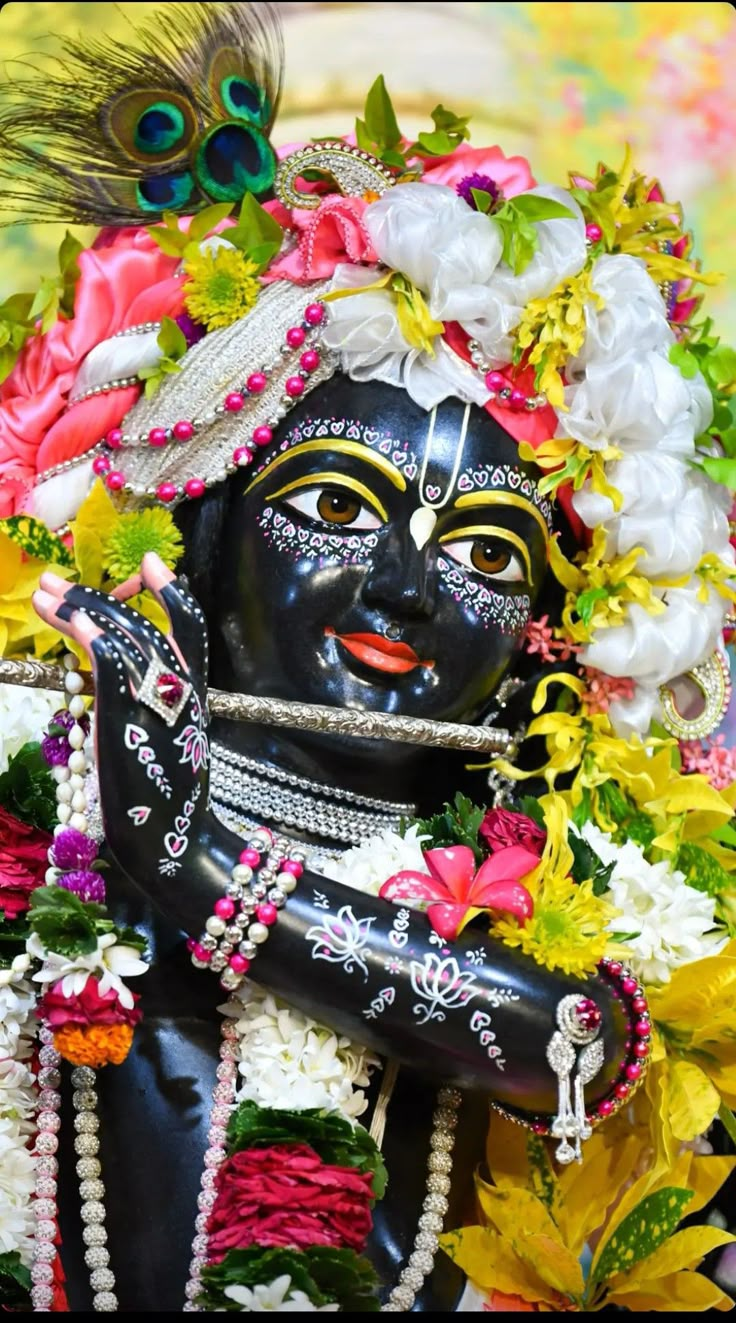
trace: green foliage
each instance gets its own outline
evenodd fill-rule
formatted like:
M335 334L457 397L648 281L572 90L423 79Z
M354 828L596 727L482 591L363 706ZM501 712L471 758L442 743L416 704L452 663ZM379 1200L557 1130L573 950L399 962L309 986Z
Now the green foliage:
M680 371L684 378L693 379L699 371L708 385L713 401L713 419L707 431L697 439L697 445L704 450L711 449L714 441L723 449L725 459L703 454L693 466L707 473L710 478L736 491L736 350L721 343L719 337L712 333L712 319L706 319L703 323L691 328L686 337L678 341L670 348L669 359Z
M715 897L732 889L734 885L733 876L727 872L714 856L698 845L691 843L684 843L679 849L674 866L685 873L687 883L692 887L711 896Z
M531 261L538 246L538 235L535 226L541 221L556 218L573 218L573 213L567 207L551 199L523 193L513 199L507 199L500 208L493 213L492 219L501 231L503 242L502 258L511 267L515 275L519 275Z
M241 1312L242 1306L223 1294L226 1287L236 1285L252 1288L260 1284L269 1284L280 1276L288 1275L291 1280L290 1290L302 1290L317 1309L331 1303L340 1303L340 1312L378 1312L377 1277L371 1264L351 1250L326 1247L313 1247L301 1252L290 1249L263 1249L255 1247L229 1251L221 1263L205 1267L202 1272L203 1292L197 1302L207 1311Z
M520 800L518 806L519 811L529 817L539 826L545 828L544 812L538 800L532 796L523 796Z
M34 323L40 320L40 329L43 334L48 331L62 312L67 317L73 316L75 287L80 274L77 258L84 248L82 243L67 231L58 251L58 274L53 277L44 277L32 302L29 313L29 320Z
M226 237L229 242L241 250L258 268L257 274L261 273L279 252L283 241L283 232L279 224L251 193L246 193L241 204L237 225L227 231Z
M420 835L428 837L427 841L423 842L423 849L428 849L462 845L469 846L474 852L476 863L480 864L484 858L479 839L479 829L485 815L486 810L475 805L462 793L458 792L452 805L446 803L442 812L427 819L419 819L415 821Z
M9 968L14 958L25 951L25 945L29 932L28 925L25 914L12 920L0 913L0 968Z
M469 117L462 117L438 104L431 113L434 130L419 133L417 141L401 148L403 135L398 124L394 108L383 77L379 75L367 93L363 117L356 119L355 130L358 147L379 159L386 165L402 172L413 169L407 164L416 157L428 157L449 155L464 141L470 138Z
M157 344L163 355L157 364L141 368L138 373L138 378L145 382L145 395L150 398L158 389L167 376L182 371L178 359L183 358L187 351L186 337L175 321L165 315L161 321L161 328L157 337Z
M568 843L573 855L573 864L571 870L571 875L574 881L578 884L588 880L592 881L594 895L600 896L606 893L615 864L615 860L605 866L597 854L583 837L579 836L573 831L568 832Z
M232 213L232 203L219 203L211 206L198 213L191 221L188 231L182 231L179 227L179 218L174 212L164 211L162 218L163 224L148 227L147 232L166 255L183 259L186 255L186 250L190 245L197 246L218 223Z
M578 595L576 602L576 610L582 622L587 628L590 624L594 614L595 608L598 602L607 600L613 590L606 587L596 587L587 590Z
M616 828L613 834L616 844L623 844L629 839L645 851L649 849L657 833L655 825L649 815L639 810L632 800L630 800L613 780L609 780L598 786L598 795L599 807L604 815Z
M30 1298L31 1283L30 1272L22 1263L18 1251L0 1254L0 1310L5 1311L30 1312L31 1303Z
M305 1143L312 1147L324 1163L356 1168L362 1172L373 1174L372 1192L375 1199L381 1199L388 1178L380 1151L366 1130L360 1125L353 1126L338 1114L312 1109L296 1112L263 1108L252 1102L244 1102L232 1115L228 1125L228 1142L233 1152L280 1143Z
M35 297L31 294L16 294L0 304L0 384L4 381L11 372L26 341L34 334L35 328L30 316L30 311Z
M59 886L41 887L33 892L30 899L30 918L31 926L47 949L69 957L88 954L96 949L98 941L97 919L102 919L106 911L102 906L82 902L77 895Z
M61 540L43 522L24 514L9 517L0 521L0 529L11 541L20 546L26 554L45 563L72 568L74 564L73 556Z
M55 783L41 753L41 745L37 742L29 742L21 748L15 756L10 759L8 768L0 777L0 805L15 817L25 823L51 832L56 822L56 806Z
M666 1187L640 1201L622 1221L605 1245L591 1277L591 1282L604 1281L622 1271L630 1271L633 1266L650 1255L669 1238L682 1218L686 1205L692 1198L693 1192L689 1189L674 1187Z

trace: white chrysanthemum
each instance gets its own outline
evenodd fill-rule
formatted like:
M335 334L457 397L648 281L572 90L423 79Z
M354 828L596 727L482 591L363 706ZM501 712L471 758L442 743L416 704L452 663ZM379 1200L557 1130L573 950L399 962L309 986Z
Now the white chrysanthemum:
M324 873L330 878L367 894L377 896L384 883L398 871L411 870L426 873L430 872L422 855L421 841L426 838L420 836L417 827L411 827L404 838L394 831L386 831L366 840L361 845L348 849L337 862L325 866Z
M291 1279L289 1275L284 1275L267 1284L256 1285L253 1289L237 1285L226 1287L223 1293L230 1299L241 1306L241 1312L338 1312L339 1304L335 1303L316 1307L302 1290L291 1290Z
M239 1070L243 1082L237 1094L237 1101L254 1101L263 1106L281 1108L321 1108L338 1111L351 1121L366 1111L367 1099L363 1091L369 1084L371 1071L379 1065L379 1059L368 1051L252 984L244 984L238 992L243 1011L236 1021L240 1042Z
M631 954L628 961L636 974L646 983L667 983L674 968L717 953L729 940L722 930L714 929L714 898L687 885L683 873L670 867L666 860L649 865L640 847L630 841L619 847L595 825L588 823L580 831L605 864L615 863L609 884L610 899L620 913L610 924L610 931L638 934L625 942Z
M43 690L32 690L13 685L1 684L0 689L0 775L7 769L9 761L27 742L40 740L53 714L60 708L60 695Z
M131 977L146 973L149 964L140 959L139 951L135 948L119 942L115 933L105 934L99 938L96 949L92 952L68 957L55 952L47 952L35 931L27 941L27 949L30 954L44 963L42 969L32 976L34 980L43 984L51 984L61 981L61 991L65 997L80 995L91 973L99 978L99 992L102 997L111 989L116 992L122 1006L128 1009L134 1006L133 995L122 981L123 977Z

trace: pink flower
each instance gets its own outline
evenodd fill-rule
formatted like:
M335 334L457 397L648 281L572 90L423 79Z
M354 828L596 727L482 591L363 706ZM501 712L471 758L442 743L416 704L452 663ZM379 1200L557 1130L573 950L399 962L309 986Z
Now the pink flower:
M522 921L533 915L533 903L529 891L518 881L539 864L538 855L519 845L500 850L482 864L476 874L474 852L467 846L453 846L424 851L424 859L430 870L430 875L407 870L397 873L382 886L379 896L392 901L417 900L429 901L428 918L435 931L446 940L453 940L470 917L482 910L496 910L512 914Z
M347 197L337 194L329 194L322 199L317 209L295 209L290 215L290 226L298 232L299 238L296 247L273 263L264 278L264 283L286 278L298 284L329 278L340 263L376 263L377 257L362 218L368 203L361 198ZM281 213L274 211L275 218L284 223Z
M579 646L566 641L554 638L554 628L548 624L549 616L545 615L537 621L531 619L526 627L525 638L525 651L530 654L538 654L541 662L548 663L567 660L575 653L579 651Z
M601 672L586 668L586 673L588 680L588 686L581 696L581 702L584 706L588 715L608 713L611 702L615 700L631 700L634 695L634 680L624 677L613 677Z
M88 398L70 407L67 401L82 362L91 349L120 330L164 315L177 316L183 305L181 282L174 278L178 259L164 255L143 228L116 231L111 245L86 249L78 258L80 274L75 293L74 318L58 320L45 335L36 335L27 342L12 373L0 387L0 518L21 510L38 472L85 453L111 427L118 423L138 397L140 388L135 386Z
M487 811L479 829L479 835L483 843L489 851L496 852L511 846L519 845L530 851L539 857L543 850L546 839L546 831L531 818L524 814L502 809L492 809Z
M507 198L513 197L534 187L535 183L528 161L520 156L506 157L499 147L478 148L462 145L448 156L425 161L423 182L444 185L454 188L467 176L477 174L488 176Z
M699 773L705 775L716 790L724 790L736 780L736 749L726 747L724 734L717 734L707 746L699 741L690 741L681 743L682 769L684 773Z

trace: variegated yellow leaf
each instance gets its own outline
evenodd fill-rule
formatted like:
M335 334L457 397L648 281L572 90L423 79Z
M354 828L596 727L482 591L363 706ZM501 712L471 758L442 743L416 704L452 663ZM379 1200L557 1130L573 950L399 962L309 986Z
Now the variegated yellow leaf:
M497 1290L510 1295L520 1295L529 1302L545 1301L556 1304L556 1294L534 1271L529 1265L517 1257L508 1241L489 1227L467 1227L440 1237L440 1246L479 1289L488 1291Z
M631 1273L611 1281L611 1289L619 1293L632 1291L639 1288L643 1282L650 1281L684 1270L698 1267L705 1255L719 1247L736 1241L736 1237L724 1230L710 1226L695 1226L676 1232L657 1250L639 1263Z
M528 1190L517 1188L497 1189L476 1176L476 1192L483 1213L489 1222L507 1239L512 1241L518 1229L522 1228L528 1234L541 1234L556 1240L562 1248L562 1241L554 1222L543 1203Z
M558 1234L553 1237L542 1234L527 1234L524 1228L520 1227L512 1240L513 1249L540 1277L562 1296L577 1301L582 1298L585 1285L581 1268L578 1258L562 1244Z
M669 1063L666 1087L670 1122L674 1136L679 1140L690 1141L706 1131L717 1114L720 1103L720 1096L706 1074L695 1063L685 1060L675 1060Z
M569 1164L560 1177L560 1207L556 1219L566 1246L576 1255L580 1254L586 1241L603 1224L607 1211L619 1196L622 1189L641 1158L648 1137L639 1133L623 1134L619 1132L616 1143L608 1143L606 1126L596 1131L586 1145L582 1164Z
M655 1168L635 1182L624 1195L611 1218L593 1259L589 1276L591 1281L601 1281L633 1265L653 1251L673 1232L692 1197L692 1191L672 1184L677 1177L671 1170L664 1172Z
M618 1304L632 1312L646 1312L650 1310L662 1312L704 1312L710 1309L722 1311L729 1310L734 1302L714 1283L699 1273L684 1271L661 1278L642 1282L636 1292L630 1294L623 1291L616 1291L606 1297L605 1304Z

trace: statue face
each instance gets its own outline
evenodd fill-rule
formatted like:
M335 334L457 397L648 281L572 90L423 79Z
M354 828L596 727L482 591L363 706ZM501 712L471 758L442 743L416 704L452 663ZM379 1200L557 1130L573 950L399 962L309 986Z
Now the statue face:
M229 508L221 551L223 572L214 627L226 645L227 673L212 680L253 694L471 723L480 717L518 649L546 571L550 507L538 494L532 467L520 462L516 443L482 409L448 400L429 415L399 389L375 382L358 384L338 374L289 413L271 450L234 481L239 484Z

